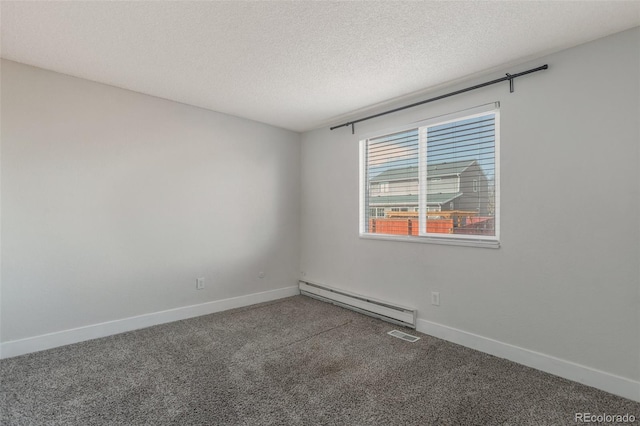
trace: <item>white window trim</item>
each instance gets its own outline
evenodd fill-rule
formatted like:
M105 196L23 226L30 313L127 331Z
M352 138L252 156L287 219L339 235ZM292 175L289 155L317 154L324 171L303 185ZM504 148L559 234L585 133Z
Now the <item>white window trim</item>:
M449 245L490 248L500 248L500 242L500 117L499 102L495 102L428 119L407 125L365 135L360 141L359 154L359 172L360 180L359 185L360 199L359 238L368 239ZM367 233L366 229L367 223L362 213L365 209L366 193L365 195L367 143L369 139L379 137L383 135L415 129L419 129L419 176L425 176L427 164L426 145L423 141L426 136L426 129L431 126L440 125L456 121L462 118L471 118L487 114L488 113L495 113L495 130L494 161L495 169L494 174L495 236L474 236L439 234L422 232L426 229L427 215L419 215L419 236L408 236ZM419 179L419 210L427 212L426 200L427 188L427 179Z
M360 208L359 213L359 232L360 236L366 235L366 226L364 218L362 213L367 206L365 206L366 202L366 190L365 188L367 180L366 179L366 162L365 160L367 156L367 145L366 140L360 141L359 148L359 174L360 178L359 187L359 204Z
M446 245L486 248L491 248L496 249L500 247L500 242L496 240L482 240L474 239L456 238L438 237L408 236L385 234L362 233L358 236L362 239L380 240L415 243L420 243Z

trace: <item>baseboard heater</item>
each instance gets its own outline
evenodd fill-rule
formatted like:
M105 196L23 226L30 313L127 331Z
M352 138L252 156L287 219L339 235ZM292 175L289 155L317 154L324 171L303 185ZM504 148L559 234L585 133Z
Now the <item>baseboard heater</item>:
M305 281L299 281L300 294L330 303L365 314L399 325L415 329L416 325L416 310L409 308L388 303L340 290L327 286Z

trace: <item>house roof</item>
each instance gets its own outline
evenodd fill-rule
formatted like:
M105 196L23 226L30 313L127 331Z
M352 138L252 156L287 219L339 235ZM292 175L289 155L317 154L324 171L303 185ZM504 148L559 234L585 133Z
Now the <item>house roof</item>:
M477 161L475 160L464 160L466 161L446 162L427 165L427 173L429 177L440 177L460 174ZM370 179L370 182L383 182L403 180L418 180L418 166L411 166L409 167L405 167L389 169L377 175Z
M374 207L380 206L401 205L405 206L408 205L418 205L418 195L391 195L389 196L377 196L369 198L369 206ZM427 199L427 205L431 206L444 204L453 200L462 195L462 193L440 193L438 194L428 194Z
M455 175L459 174L463 172L469 167L475 163L476 163L476 160L464 160L466 161L447 162L432 164L427 164L427 173L428 177L433 177Z

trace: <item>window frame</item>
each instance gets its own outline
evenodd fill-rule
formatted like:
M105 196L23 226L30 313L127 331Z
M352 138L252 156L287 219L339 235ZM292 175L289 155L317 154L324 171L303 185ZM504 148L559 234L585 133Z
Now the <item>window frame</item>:
M499 102L495 102L428 119L413 123L364 135L359 144L359 200L360 204L359 215L359 238L398 241L455 245L476 247L499 248L500 244L500 111ZM427 164L427 132L428 128L462 120L470 119L489 114L494 114L494 128L495 132L494 145L494 205L495 235L491 236L475 235L426 233L427 214L428 210L426 193L428 185ZM410 236L372 233L367 232L368 217L365 213L367 194L367 153L369 140L404 131L418 130L418 154L419 168L418 177L419 194L418 209L425 214L419 214L419 234Z

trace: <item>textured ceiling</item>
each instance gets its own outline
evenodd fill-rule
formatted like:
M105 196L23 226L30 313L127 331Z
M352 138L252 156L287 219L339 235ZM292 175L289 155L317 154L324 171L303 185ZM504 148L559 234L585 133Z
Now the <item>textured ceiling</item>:
M273 2L5 2L1 3L1 54L3 58L298 131L304 131L341 120L347 113L507 64L513 64L640 25L640 2L428 2L331 2L321 1Z

